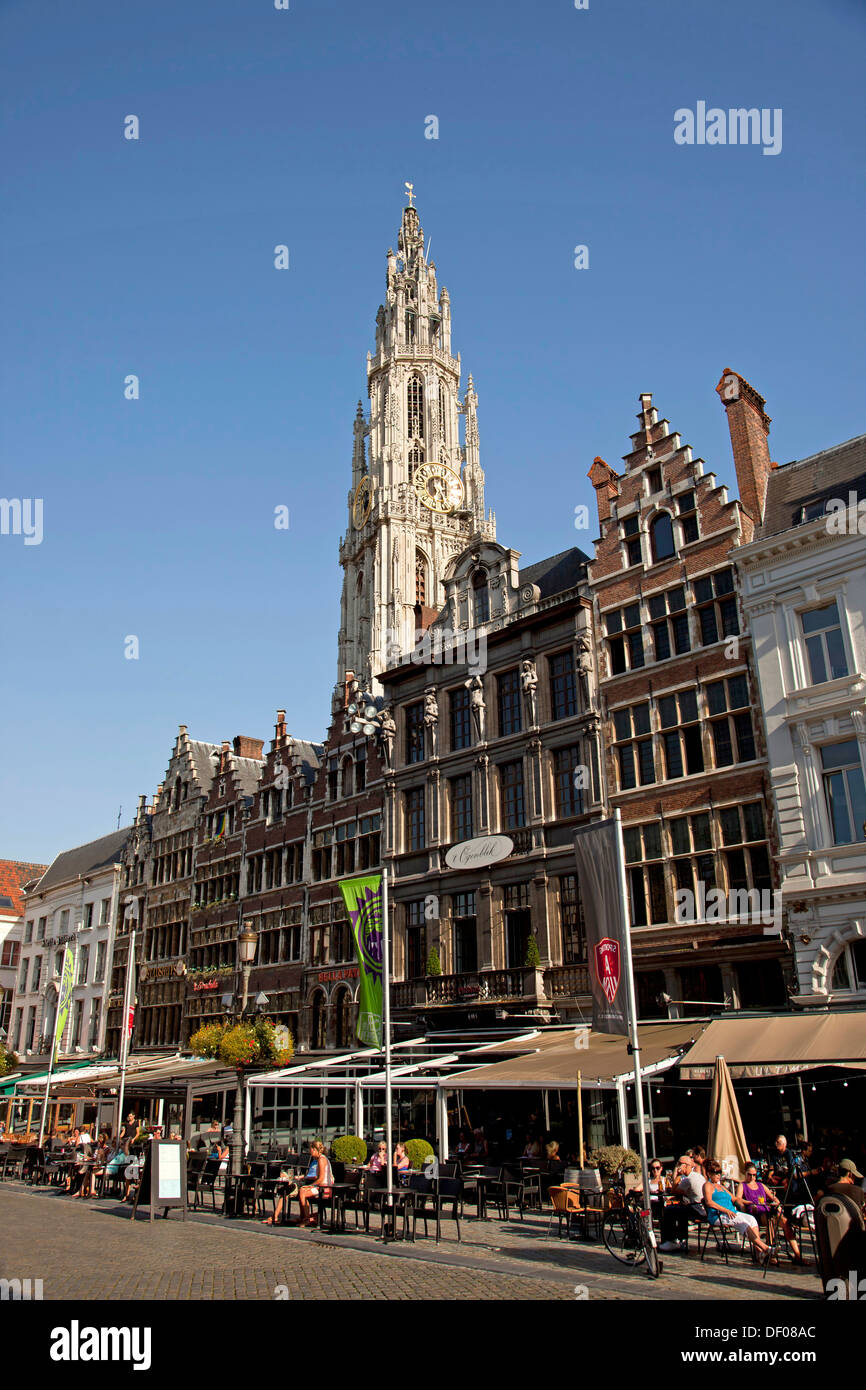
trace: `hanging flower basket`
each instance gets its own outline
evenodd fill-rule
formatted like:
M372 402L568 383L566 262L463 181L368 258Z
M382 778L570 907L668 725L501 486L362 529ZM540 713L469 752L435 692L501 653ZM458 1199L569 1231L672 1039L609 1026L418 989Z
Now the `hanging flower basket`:
M190 1037L189 1046L194 1055L218 1060L227 1066L240 1071L249 1068L283 1067L290 1063L294 1054L294 1042L289 1033L287 1047L278 1045L273 1020L258 1018L252 1022L234 1022L227 1020L203 1026Z

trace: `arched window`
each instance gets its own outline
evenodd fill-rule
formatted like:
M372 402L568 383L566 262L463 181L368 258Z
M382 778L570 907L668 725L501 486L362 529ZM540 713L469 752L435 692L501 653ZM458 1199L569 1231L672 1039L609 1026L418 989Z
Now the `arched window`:
M837 957L832 971L831 988L832 992L847 991L857 992L866 991L866 938L859 938L845 944Z
M675 555L675 550L672 524L670 516L667 512L661 512L651 523L650 532L652 555L655 563Z
M360 599L363 593L364 583L364 578L363 571L359 571L357 576L356 591L357 595Z
M179 806L181 801L181 792L182 784L180 776L176 778L174 789L174 798L173 805L176 810Z
M420 550L416 550L415 565L415 603L426 607L427 601L427 565L425 557Z
M408 343L414 343L416 334L416 317L415 312L407 311L406 316L406 339Z
M347 797L353 795L354 787L354 763L352 757L347 755L343 760L341 766L341 780L342 796Z
M473 597L473 623L478 624L488 621L490 617L490 602L487 573L479 568L474 574L472 579Z
M422 379L418 376L413 376L407 384L407 439L412 440L424 440L424 389Z
M341 989L338 994L334 1005L336 1032L336 1045L337 1049L348 1048L352 1042L354 1008L351 993L348 989Z
M321 991L317 991L313 999L312 1012L311 1045L312 1049L323 1050L326 1046L326 1025L325 996Z

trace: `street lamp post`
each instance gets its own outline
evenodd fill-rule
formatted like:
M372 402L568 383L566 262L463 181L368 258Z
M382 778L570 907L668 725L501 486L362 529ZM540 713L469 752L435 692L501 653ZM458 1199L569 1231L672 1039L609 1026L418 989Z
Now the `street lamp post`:
M249 976L256 952L258 934L250 919L246 919L237 940L237 956L242 978L242 992L238 1020L242 1021L246 1012L249 988ZM244 1114L243 1069L238 1066L233 1125L231 1152L231 1174L234 1181L241 1177L244 1145Z

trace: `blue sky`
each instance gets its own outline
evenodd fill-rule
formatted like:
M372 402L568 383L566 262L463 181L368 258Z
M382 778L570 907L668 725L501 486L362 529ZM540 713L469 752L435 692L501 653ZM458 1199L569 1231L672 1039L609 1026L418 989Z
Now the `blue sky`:
M734 483L725 416L713 389L724 366L741 371L767 399L772 457L784 463L863 431L862 7L851 0L731 0L723 7L696 0L511 3L302 3L278 12L270 0L151 0L143 7L89 0L77 5L0 4L2 102L3 496L44 499L43 544L0 535L4 724L0 856L47 862L61 849L105 833L162 779L179 722L210 742L242 733L269 738L278 706L298 737L323 736L335 677L342 535L356 401L366 397L365 363L407 179L413 181L438 272L451 295L455 346L478 391L481 456L500 540L532 561L595 536L572 528L575 505L594 502L585 473L597 453L616 465L628 444L642 390L725 482ZM674 144L674 111L697 104L783 109L783 151ZM273 247L289 245L290 270L274 270ZM123 399L126 374L140 376L140 400ZM140 117L140 140L122 138L126 115ZM273 509L289 506L290 530L274 530ZM575 245L589 246L589 270L573 268ZM139 637L140 660L124 659L126 635ZM425 117L439 117L439 139L425 139Z

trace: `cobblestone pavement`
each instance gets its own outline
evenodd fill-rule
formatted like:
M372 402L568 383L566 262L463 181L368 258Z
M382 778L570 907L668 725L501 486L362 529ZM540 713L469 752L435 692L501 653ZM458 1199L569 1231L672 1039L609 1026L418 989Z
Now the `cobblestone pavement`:
M227 1221L217 1214L191 1214L185 1224L177 1211L151 1225L145 1213L130 1221L129 1208L114 1201L77 1201L56 1191L8 1181L0 1184L0 1278L42 1278L45 1299L125 1300L272 1299L279 1295L294 1300L388 1299L411 1300L573 1300L581 1298L612 1300L818 1300L822 1290L814 1270L793 1268L786 1260L763 1279L747 1258L733 1258L727 1269L720 1257L668 1256L658 1282L617 1264L602 1246L556 1239L556 1227L547 1239L548 1216L527 1216L524 1221L461 1222L462 1242L454 1240L452 1222L444 1224L448 1235L437 1246L433 1238L416 1242L383 1245L370 1235L345 1235L267 1228L253 1221Z

